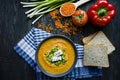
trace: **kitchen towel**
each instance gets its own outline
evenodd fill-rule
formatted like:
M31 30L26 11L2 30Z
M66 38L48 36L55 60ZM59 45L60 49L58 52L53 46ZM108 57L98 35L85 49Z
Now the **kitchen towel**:
M79 44L76 44L75 42L75 44L77 51L78 55L77 62L74 69L67 75L58 79L57 78L55 78L49 77L43 74L38 67L35 60L35 54L38 46L41 41L48 37L52 35L55 35L50 33L49 33L38 28L33 27L27 34L24 38L19 41L14 47L14 49L17 53L19 55L33 68L36 72L37 80L57 80L55 79L59 80L59 79L62 80L60 79L64 80L68 80L66 79L73 80L79 78L88 78L93 77L102 76L102 69L97 67L86 67L82 65L83 53L84 55L83 50L83 46Z

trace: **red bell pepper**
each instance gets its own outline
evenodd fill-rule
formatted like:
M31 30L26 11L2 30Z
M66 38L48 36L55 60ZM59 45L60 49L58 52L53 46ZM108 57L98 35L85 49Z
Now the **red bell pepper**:
M106 0L98 0L95 4L90 7L87 13L88 13L88 17L89 19L94 25L102 27L105 26L109 23L110 23L113 18L116 14L116 8Z

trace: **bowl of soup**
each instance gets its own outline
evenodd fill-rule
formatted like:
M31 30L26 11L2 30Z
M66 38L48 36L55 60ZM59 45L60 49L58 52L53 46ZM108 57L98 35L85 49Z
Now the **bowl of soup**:
M53 35L55 36L51 36L43 40L39 45L35 56L36 60L37 63L39 68L42 72L48 76L53 77L61 77L66 75L70 72L71 72L72 70L75 66L77 57L77 54L75 46L71 39L68 38L68 37L60 35Z

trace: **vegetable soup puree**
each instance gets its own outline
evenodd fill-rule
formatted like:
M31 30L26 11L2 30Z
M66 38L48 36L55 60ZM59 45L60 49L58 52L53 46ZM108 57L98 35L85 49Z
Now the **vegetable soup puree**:
M42 68L49 73L54 74L59 74L63 73L67 71L71 68L74 63L75 59L75 51L73 47L70 42L63 38L51 38L42 43L39 49L38 54L38 60Z

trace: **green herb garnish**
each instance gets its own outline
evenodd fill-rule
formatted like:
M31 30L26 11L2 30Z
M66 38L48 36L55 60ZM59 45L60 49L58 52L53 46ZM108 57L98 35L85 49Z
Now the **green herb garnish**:
M62 49L58 48L54 47L56 48L52 48L50 52L49 52L47 56L46 54L46 60L52 64L56 65L57 66L61 65L62 63L64 65L66 61L67 61L65 57L66 55L65 54L65 50L62 50L62 54L60 56L56 56L59 57L61 57L61 60L53 61L52 62L52 57L54 57L55 56L56 58L55 53L56 51L57 53L57 51Z

